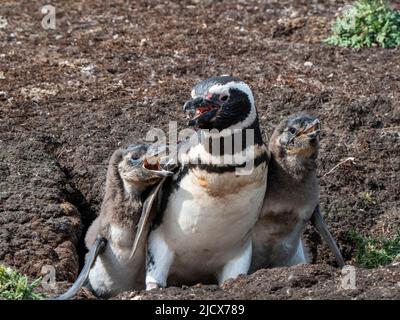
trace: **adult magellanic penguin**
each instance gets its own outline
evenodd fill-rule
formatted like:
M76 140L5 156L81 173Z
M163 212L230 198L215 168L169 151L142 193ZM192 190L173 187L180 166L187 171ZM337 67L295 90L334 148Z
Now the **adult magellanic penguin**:
M253 95L249 86L238 78L224 76L210 78L197 84L192 91L192 98L183 107L192 117L189 124L197 128L195 140L179 158L179 170L163 188L160 208L152 230L149 234L146 271L146 288L150 289L170 285L185 285L200 282L207 283L214 282L221 283L225 280L248 272L252 254L251 231L258 218L262 205L267 184L267 171L269 159L268 149L263 142Z

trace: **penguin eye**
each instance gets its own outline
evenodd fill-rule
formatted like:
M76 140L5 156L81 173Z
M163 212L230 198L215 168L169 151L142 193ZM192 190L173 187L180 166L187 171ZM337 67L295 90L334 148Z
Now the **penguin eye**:
M140 155L138 154L132 154L130 158L132 160L139 160L140 159Z
M296 134L297 130L293 127L291 127L290 126L289 131L292 135Z
M221 94L223 95L220 95L219 99L220 101L225 102L228 100L229 96L225 94Z

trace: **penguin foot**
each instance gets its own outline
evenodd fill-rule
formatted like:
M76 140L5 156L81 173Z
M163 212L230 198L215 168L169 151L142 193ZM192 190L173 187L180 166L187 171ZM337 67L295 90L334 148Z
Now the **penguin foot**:
M158 284L154 282L148 282L150 283L146 283L146 291L152 290L154 289L158 289L162 287Z

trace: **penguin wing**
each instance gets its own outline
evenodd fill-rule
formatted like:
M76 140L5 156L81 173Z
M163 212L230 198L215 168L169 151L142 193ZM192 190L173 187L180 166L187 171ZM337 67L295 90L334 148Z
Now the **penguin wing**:
M88 278L91 269L94 264L99 253L105 248L107 241L103 236L97 235L97 236L90 248L85 260L85 264L78 277L70 289L65 293L55 298L53 300L69 300L73 298L78 292L85 283Z
M164 177L159 183L155 185L146 199L143 206L140 219L137 226L137 230L134 241L132 249L130 256L130 259L135 256L140 243L143 243L143 241L146 241L149 229L153 219L153 207L158 195L161 188L167 177Z
M344 268L345 264L343 257L339 248L335 240L329 230L320 212L319 204L318 204L313 213L311 219L312 222L324 240L328 245L330 249L333 253L335 257L337 263L340 268Z

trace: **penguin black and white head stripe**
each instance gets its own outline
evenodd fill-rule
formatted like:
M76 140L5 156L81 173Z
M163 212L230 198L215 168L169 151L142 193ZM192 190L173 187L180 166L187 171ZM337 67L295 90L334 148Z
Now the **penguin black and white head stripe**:
M193 148L188 156L191 163L198 160L200 164L213 165L231 170L238 165L243 165L247 161L256 161L261 156L267 154L259 127L257 112L253 94L249 86L238 78L227 76L221 76L219 77L212 77L202 81L195 85L191 92L192 98L186 102L183 109L189 114L191 118L189 125L200 129L200 135L207 143L202 142L198 146ZM254 157L250 158L242 152L253 153Z
M238 78L227 76L213 77L202 81L195 86L191 93L192 99L187 102L184 106L184 110L194 112L194 116L189 124L196 125L202 129L215 129L220 130L228 129L232 130L237 129L244 129L250 127L256 119L257 115L253 94L249 86Z

